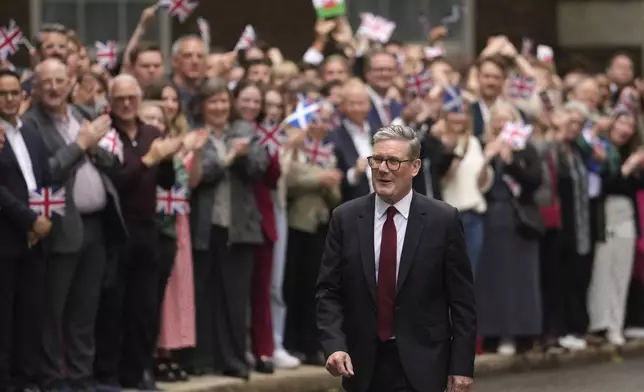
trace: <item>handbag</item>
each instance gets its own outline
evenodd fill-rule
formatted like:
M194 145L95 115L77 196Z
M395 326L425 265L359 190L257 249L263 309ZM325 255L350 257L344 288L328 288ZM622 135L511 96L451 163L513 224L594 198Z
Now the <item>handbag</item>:
M553 152L551 151L546 160L552 192L552 201L551 205L545 206L540 206L539 210L544 223L544 227L547 229L555 229L561 227L561 210L558 198L557 176L556 165L555 167Z
M541 215L539 208L533 205L524 205L514 198L512 198L511 201L517 217L518 218L517 227L519 234L528 239L538 239L542 237L545 232L545 228L544 221Z

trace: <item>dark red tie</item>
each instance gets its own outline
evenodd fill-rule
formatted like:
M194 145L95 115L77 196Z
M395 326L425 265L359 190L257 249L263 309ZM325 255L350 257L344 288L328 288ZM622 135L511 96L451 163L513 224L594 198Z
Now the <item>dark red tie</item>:
M383 226L379 261L378 280L378 336L383 342L391 338L394 332L394 308L396 285L397 247L397 235L394 218L397 212L396 207L390 206L387 210L387 219Z

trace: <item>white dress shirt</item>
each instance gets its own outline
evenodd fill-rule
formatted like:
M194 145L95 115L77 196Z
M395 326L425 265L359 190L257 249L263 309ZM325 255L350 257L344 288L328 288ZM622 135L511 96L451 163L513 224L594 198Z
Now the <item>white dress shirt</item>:
M18 118L16 127L4 121L1 122L5 129L6 138L10 145L17 160L28 190L31 192L37 190L37 185L33 171L32 163L30 155L23 138L20 129L22 127L22 123Z
M371 130L368 122L365 121L362 127L363 128L346 119L343 120L343 124L350 136L360 158L366 158L372 155ZM347 173L347 181L351 186L358 184L359 180L356 175L356 169L355 166L349 169ZM373 192L373 186L371 176L371 171L368 166L365 172L368 179L370 193Z
M409 217L411 203L413 194L411 189L408 194L395 204L393 206L396 208L397 212L393 219L396 229L397 239L396 276L396 280L398 277L401 257L407 225ZM376 282L378 281L379 264L383 227L387 219L387 210L391 205L382 200L377 194L375 200L374 227L374 246Z

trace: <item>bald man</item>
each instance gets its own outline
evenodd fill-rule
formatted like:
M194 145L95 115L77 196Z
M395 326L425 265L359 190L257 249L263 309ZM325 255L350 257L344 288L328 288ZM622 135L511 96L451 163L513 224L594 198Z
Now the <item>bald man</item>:
M371 193L373 190L371 185L370 174L367 163L367 157L371 156L372 150L371 138L378 129L378 125L370 122L368 118L371 107L370 99L367 87L363 82L356 78L352 78L345 83L342 88L342 100L340 108L343 118L339 128L329 134L335 146L335 152L339 169L344 173L344 179L342 185L343 202Z
M48 266L46 276L46 305L48 309L43 326L43 385L44 389L87 389L93 387L94 327L101 288L108 263L108 247L125 240L118 195L110 177L119 167L118 158L97 146L110 128L112 120L107 116L96 117L86 109L68 103L72 83L69 78L66 65L60 59L50 58L37 65L35 73L35 86L41 98L25 114L24 123L38 131L44 143L53 185L64 187L66 194L65 216L54 216L48 247Z

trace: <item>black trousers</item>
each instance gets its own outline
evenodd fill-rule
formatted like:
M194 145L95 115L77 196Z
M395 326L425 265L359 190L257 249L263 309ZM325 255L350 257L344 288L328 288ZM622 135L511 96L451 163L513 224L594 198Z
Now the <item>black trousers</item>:
M405 374L400 358L398 349L395 340L390 340L383 343L379 343L371 384L369 388L369 392L414 392Z
M107 263L107 252L104 231L104 221L102 213L82 215L83 227L83 242L80 252L72 254L52 254L48 257L46 275L46 306L43 327L43 386L48 389L59 389L69 384L73 388L90 388L94 383L92 371L95 349L95 339L94 328L100 299L101 287Z
M589 320L587 304L587 293L592 276L594 251L584 255L579 255L576 251L574 244L565 244L562 246L561 259L561 269L563 308L564 306L564 334L582 335L588 333Z
M320 351L319 336L316 319L316 304L315 299L317 282L322 254L325 246L327 226L321 226L316 233L309 233L290 228L288 236L287 256L284 283L284 296L287 307L287 313L284 344L287 349L302 353L308 356L316 355Z
M95 375L98 382L105 385L120 385L126 388L134 388L143 381L144 372L152 367L154 350L156 346L158 325L160 264L159 249L159 235L154 223L131 223L126 226L130 236L127 251L122 260L114 280L105 285L96 329L97 347L95 366Z
M219 372L241 372L249 370L245 357L248 345L246 323L248 316L255 246L246 244L228 244L228 228L212 225L208 251L198 251L193 254L195 284L197 335L197 348L182 350L180 358L183 364L190 367L212 367Z
M36 383L40 381L41 338L42 314L44 298L43 293L45 270L45 262L40 247L29 250L25 247L24 251L17 254L0 254L0 391L4 391L12 387L19 387L29 383Z
M546 338L554 338L562 336L566 331L564 320L564 304L562 301L562 288L561 241L561 233L557 230L547 230L540 241L540 266L541 288L543 315L543 333Z

